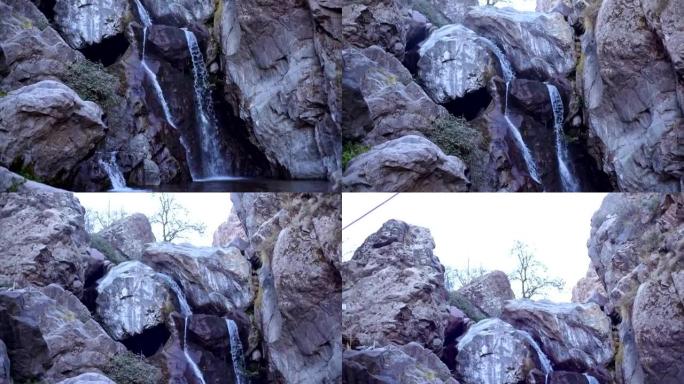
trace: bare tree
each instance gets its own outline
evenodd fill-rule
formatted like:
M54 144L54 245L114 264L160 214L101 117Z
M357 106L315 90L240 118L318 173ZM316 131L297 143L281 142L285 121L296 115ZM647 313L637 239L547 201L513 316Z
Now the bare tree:
M206 229L206 225L202 223L189 221L187 209L177 202L173 196L165 193L158 194L158 200L160 205L158 210L151 218L152 223L160 224L162 229L162 241L166 242L170 242L176 239L182 239L189 233L194 232L203 234Z
M468 284L474 280L489 272L481 266L474 268L470 268L470 261L469 258L465 269L458 269L448 266L445 267L445 284L447 291L453 291L459 289L459 288Z
M106 210L101 211L86 209L85 216L85 228L88 233L94 233L108 227L113 223L130 215L122 208L112 209L111 205L111 201L108 201Z
M508 276L511 281L515 280L520 281L522 298L529 299L536 295L542 295L550 288L554 288L558 290L562 290L565 284L564 280L559 278L554 278L547 276L548 268L538 260L525 243L516 240L510 253L517 259L517 268Z
M481 0L480 3L485 3L482 5L493 6L498 3L507 2L509 2L509 0Z

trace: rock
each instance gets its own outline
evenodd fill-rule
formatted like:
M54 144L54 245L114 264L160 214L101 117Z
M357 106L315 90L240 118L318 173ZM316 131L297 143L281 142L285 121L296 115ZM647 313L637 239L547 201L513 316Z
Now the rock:
M247 240L247 236L238 216L236 212L236 208L234 205L226 222L222 223L216 230L213 235L213 239L212 246L217 247L225 247L230 245L234 242L237 244L240 240L245 241Z
M253 238L259 232L262 225L275 217L280 210L285 195L281 195L270 193L244 193L240 194L232 194L231 199L235 212L246 231L246 234L251 243Z
M477 6L479 5L477 0L427 0L422 7L431 6L431 12L428 12L430 19L433 23L448 24L454 24L461 23L463 20L465 15L470 7Z
M129 14L129 2L124 0L100 0L85 2L78 0L56 0L54 6L54 22L69 45L74 48L80 49L93 44L101 43L104 39L112 37L123 32L126 24L126 19Z
M682 10L680 5L674 0L667 0L663 1L653 0L642 0L642 5L647 22L654 28L659 38L662 42L674 67L675 71L679 77L680 86L684 77L684 23ZM684 101L679 100L680 108L684 108Z
M250 141L265 155L272 166L283 170L292 178L324 179L340 172L338 158L341 152L338 129L335 125L328 103L331 96L327 95L330 74L323 74L331 67L323 68L317 54L323 49L314 30L315 22L308 4L313 2L290 2L286 5L278 3L266 5L257 0L249 0L225 5L222 9L219 28L222 66L226 75L225 97L242 120L246 122Z
M175 0L171 1L163 0L140 0L156 24L163 24L179 26L187 26L193 24L204 24L213 16L216 3L212 0Z
M342 298L341 294L342 280L338 268L341 256L341 245L339 241L341 234L341 199L339 195L296 195L284 198L283 204L287 223L277 235L275 242L268 241L261 243L261 253L272 249L270 260L264 255L264 265L259 272L260 294L261 300L254 305L260 323L270 370L285 381L310 384L339 382L342 369L341 318ZM273 225L269 219L261 227ZM265 227L263 233L270 233Z
M11 92L0 100L0 164L12 168L20 169L38 179L57 185L67 183L79 163L92 153L98 142L104 137L106 128L102 120L102 111L95 103L83 100L72 90L59 82L46 80Z
M477 7L469 9L464 24L472 30L496 43L504 51L514 70L520 77L544 80L556 77L567 77L575 70L576 60L574 46L574 35L571 27L560 14L556 13L547 14L543 13L521 12L510 8Z
M359 48L364 48L376 45L401 60L404 55L408 26L403 16L399 2L395 0L374 1L370 0L363 0L342 6L342 21L343 35L347 45Z
M525 381L528 373L533 369L540 367L539 361L534 350L525 336L510 325L499 319L493 318L483 320L472 326L458 344L459 353L456 360L457 376L463 384L514 384Z
M590 302L593 302L602 307L606 304L608 300L606 291L597 274L594 268L590 263L586 276L578 281L572 291L572 302L582 304Z
M459 24L445 26L433 32L428 39L421 44L418 65L418 76L425 90L434 101L441 104L456 100L465 96L469 93L486 87L488 80L497 70L495 59L492 54L479 40L479 36L472 31Z
M587 376L584 374L574 372L560 371L555 371L550 373L545 381L549 384L591 384Z
M0 339L0 384L11 384L10 369L10 362L9 358L7 354L7 349L3 341Z
M20 193L0 193L0 255L0 286L9 287L23 287L29 285L43 286L54 283L60 285L80 298L85 282L85 274L90 256L88 252L88 238L84 228L84 210L72 194L32 182L22 182L20 178L14 178L12 190Z
M584 372L589 371L601 372L607 375L607 371L603 372L613 358L614 351L610 318L605 314L597 304L586 304L554 303L547 301L511 300L504 306L501 318L518 329L528 332L535 340L539 340L539 344L542 350L548 357L555 368Z
M97 373L86 373L61 381L57 384L117 384L107 377L101 374Z
M349 163L342 180L343 190L347 192L380 191L428 192L462 192L467 191L470 183L466 174L466 166L458 157L445 155L440 148L428 140L419 136L409 135L376 146L355 158Z
M168 275L181 285L191 307L199 312L212 313L220 315L237 309L241 310L247 308L253 299L253 295L251 287L251 268L249 263L237 248L225 248L195 247L188 244L153 243L147 245L143 253L142 262L150 266L158 272Z
M507 276L504 272L498 271L493 271L481 277L458 289L457 293L463 296L489 317L499 317L506 301L516 298L514 294Z
M644 14L644 8L627 0L610 0L602 2L593 34L585 34L582 42L584 57L582 70L583 98L590 134L596 143L593 150L604 171L612 176L618 189L624 191L680 191L684 168L681 147L683 132L682 93L678 96L677 88L684 89L680 74L678 78L666 48L670 41L676 45L682 40L673 36L666 44L647 22L650 11ZM674 15L672 6L660 1L665 16L673 20L683 19ZM625 46L630 46L626 53Z
M103 327L112 338L120 341L143 333L165 322L171 300L175 300L169 288L153 269L137 261L129 261L120 264L111 269L99 282L97 286L97 312Z
M157 186L161 184L161 176L159 166L152 160L147 158L142 160L139 166L131 171L128 181L129 185L144 186Z
M81 373L100 371L107 367L115 355L126 351L124 346L112 340L91 316L88 310L74 295L54 284L41 288L30 287L17 290L0 292L0 337L5 341L12 364L13 379L25 381L41 379L51 382L56 382Z
M369 383L388 384L392 383L413 384L425 383L442 384L459 384L451 375L449 370L434 353L414 342L401 346L391 344L381 348L371 348L357 351L351 350L344 352L343 375L345 382L352 383Z
M98 232L97 235L109 242L115 249L123 254L130 260L140 260L146 244L155 242L156 240L149 221L145 214L137 213L116 221L107 227Z
M420 135L432 131L437 120L448 116L448 112L429 98L423 89L414 82L411 73L395 58L376 46L372 46L363 50L352 48L344 50L342 54L344 62L342 85L342 99L345 116L343 123L343 138L358 141L363 140L364 144L375 145L407 135L416 134Z
M457 347L457 339L465 333L472 322L463 311L453 306L449 306L448 309L449 314L444 332L444 346L442 351L441 358L450 370L454 370L455 366L456 356L458 352Z
M432 251L435 245L428 229L410 225L400 221L389 220L375 233L369 236L355 252L351 260L342 264L343 292L343 337L351 347L360 346L384 345L394 343L402 345L414 341L438 353L442 347L445 327L448 315L444 282L444 268Z

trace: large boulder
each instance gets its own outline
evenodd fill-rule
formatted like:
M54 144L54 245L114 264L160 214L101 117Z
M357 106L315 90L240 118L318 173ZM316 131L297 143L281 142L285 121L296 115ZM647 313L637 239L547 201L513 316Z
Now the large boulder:
M403 58L406 45L406 38L408 30L408 24L404 17L401 4L398 0L384 0L380 1L368 0L362 0L354 2L350 2L342 7L342 21L343 35L347 45L359 48L364 48L376 45L401 60Z
M544 80L556 77L567 77L575 70L576 62L573 30L560 13L549 13L520 12L510 8L482 7L475 7L468 12L464 24L474 31L492 41L502 48L516 73L522 77L533 78Z
M227 313L237 309L242 310L249 306L254 297L251 285L251 265L236 247L227 248L195 247L188 244L152 243L147 245L141 261L150 266L155 270L170 277L181 285L191 307L199 311L220 314Z
M512 290L509 279L505 273L500 271L493 271L482 276L462 287L456 292L467 299L480 310L489 317L499 317L506 301L516 298Z
M10 191L20 193L0 193L0 256L0 286L9 287L21 287L29 285L45 286L53 283L58 284L80 297L86 281L85 275L90 257L88 245L88 236L84 229L84 210L73 194L15 177L5 171L1 173L10 175Z
M681 6L678 15L671 1L645 2L646 8L627 0L607 0L602 2L593 33L585 34L581 43L584 57L581 78L583 86L583 98L590 134L596 144L593 149L604 171L611 175L618 189L625 191L679 191L684 173L684 164L681 146L684 135L684 118L683 111L684 83L681 70L673 72L674 60L681 56L677 53L670 57L670 47L682 52L681 33L658 33L657 26L666 27L656 20L669 19L665 24L674 30L681 29ZM659 18L651 7L657 3L657 9L664 11ZM650 19L656 26L648 25Z
M405 1L418 10L425 13L432 22L438 25L443 23L448 24L453 24L462 22L469 8L474 6L478 6L478 0L428 0L421 2L408 0L410 1Z
M421 44L418 65L418 77L427 93L436 102L442 104L462 98L471 92L485 88L489 79L497 70L495 58L490 50L481 43L478 35L469 29L459 24L445 26L433 32L428 39Z
M225 247L233 244L237 244L246 241L247 237L245 230L237 215L235 207L233 207L226 222L222 223L216 230L213 235L213 239L212 246L217 247Z
M112 340L96 321L92 319L88 310L74 295L54 284L41 288L32 287L0 292L0 337L6 344L12 364L13 379L27 381L43 379L49 382L56 382L81 373L101 371L110 365L113 356L127 351L124 346Z
M343 377L346 383L368 383L389 384L393 383L412 384L428 383L433 384L458 384L447 367L434 353L414 342L401 346L392 344L382 347L365 349L357 351L351 350L344 352Z
M156 241L155 237L152 231L150 223L148 219L144 214L137 213L116 221L96 234L108 242L118 251L131 260L137 260L141 259L145 245Z
M113 268L97 283L97 312L103 327L114 340L123 340L135 336L164 323L172 302L175 298L169 288L153 269L137 261L129 261L120 264Z
M7 354L7 349L3 341L0 339L0 384L11 384L10 369L11 367L9 358Z
M467 168L464 162L454 156L446 156L438 146L421 136L409 135L373 147L369 151L358 156L349 163L342 180L343 190L359 192L370 191L431 192L464 192L468 190L470 183L467 176Z
M530 342L529 336L517 330L507 323L499 319L485 319L471 327L459 342L458 347L459 352L456 359L457 376L463 384L515 384L524 382L529 372L542 367L540 360L543 356L538 356Z
M591 262L587 272L587 274L577 282L572 291L572 302L584 304L584 303L593 302L603 307L607 302L607 294L605 288L599 278Z
M96 44L123 32L126 25L126 21L129 14L129 1L123 0L97 0L85 2L81 0L55 0L54 5L54 23L70 46L77 49L84 48L92 44Z
M140 0L153 19L160 24L183 26L195 24L204 24L213 16L216 6L216 2L212 0L175 0L171 1L163 0Z
M79 162L90 155L100 140L104 137L106 128L102 120L103 111L95 103L83 100L70 88L56 81L45 80L13 91L0 99L0 164L29 173L35 178L54 184L65 184L74 173Z
M608 377L607 367L613 358L614 352L611 324L610 320L597 304L592 303L588 304L553 303L546 301L510 300L504 306L501 318L518 329L528 332L534 339L538 340L541 348L551 361L555 368L583 372L590 371L595 372L602 377Z
M343 298L343 337L348 344L369 346L393 343L402 345L414 341L437 353L441 351L448 314L444 284L444 268L433 251L435 245L428 229L411 225L397 220L389 220L376 232L368 237L356 251L350 261L343 263L342 274L344 283Z
M101 374L97 373L85 373L74 377L63 380L56 384L117 384L107 377Z

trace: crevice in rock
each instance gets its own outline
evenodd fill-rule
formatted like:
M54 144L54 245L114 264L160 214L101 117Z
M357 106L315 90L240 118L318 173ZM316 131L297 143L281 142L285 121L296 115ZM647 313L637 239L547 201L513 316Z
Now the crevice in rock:
M56 0L37 0L39 1L34 1L34 2L39 10L43 13L46 18L51 22L54 20L55 13L54 9L56 2Z
M132 352L139 355L141 354L147 357L154 355L166 342L170 338L170 333L164 324L158 324L160 325L150 328L139 334L122 341L126 348Z
M466 120L471 121L477 117L490 105L492 98L486 88L482 88L475 91L470 92L466 94L461 98L453 100L443 105L452 115L465 118Z
M97 289L97 281L105 276L106 270L104 263L98 266L91 271L87 274L84 286L83 295L81 301L88 309L91 313L95 313L96 309L96 302L98 294Z
M111 37L103 39L100 43L91 45L82 49L81 50L85 57L91 61L100 63L106 67L116 62L128 49L130 44L123 33Z

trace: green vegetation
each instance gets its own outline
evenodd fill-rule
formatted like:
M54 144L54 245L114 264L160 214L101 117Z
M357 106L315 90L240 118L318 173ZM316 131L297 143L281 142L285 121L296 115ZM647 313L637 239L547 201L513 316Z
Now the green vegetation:
M107 367L103 370L106 375L118 384L157 384L162 383L162 373L160 369L146 362L145 358L134 354L130 352L116 355Z
M459 309L465 314L472 320L476 322L487 318L487 315L483 312L474 304L464 296L455 291L448 292L448 301L449 305L454 306Z
M15 193L13 192L18 192L20 187L24 184L25 184L27 180L25 179L13 179L10 186L7 188L6 192Z
M489 142L488 138L483 135L481 131L473 127L465 119L449 115L449 117L438 119L435 123L432 131L427 133L427 138L441 148L445 154L458 157L465 162L469 169L471 182L474 190L480 190L488 184L486 174L486 167L489 160L487 149Z
M0 90L0 98L5 97L7 94L5 91Z
M123 254L112 246L107 240L100 236L96 234L90 234L90 246L95 249L102 253L108 260L116 264L118 264L128 260Z
M370 149L368 146L363 145L359 143L349 142L344 142L343 144L342 163L343 169L346 169L349 162L356 157L366 152Z

